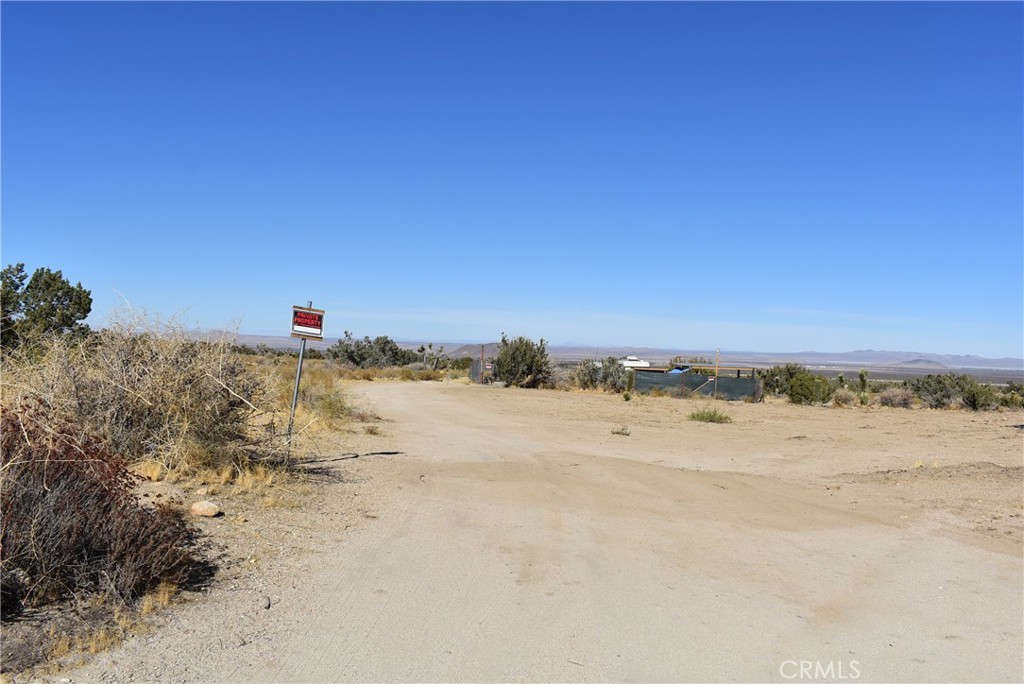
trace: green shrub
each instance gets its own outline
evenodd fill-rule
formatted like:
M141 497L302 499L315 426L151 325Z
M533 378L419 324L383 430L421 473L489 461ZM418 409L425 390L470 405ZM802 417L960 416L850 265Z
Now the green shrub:
M592 389L598 386L600 379L600 368L592 359L585 359L576 366L570 371L570 379L573 385L581 389Z
M1021 393L1008 388L1005 388L999 395L999 405L1008 408L1020 408L1024 407L1024 394ZM1015 383L1009 383L1012 385Z
M966 392L970 392L977 383L971 375L954 373L932 374L908 381L907 386L917 396L930 408L946 408L963 399Z
M392 339L386 336L379 336L371 340L367 335L361 340L355 339L350 331L344 331L344 337L327 349L325 353L328 358L360 368L385 368L397 366L403 366L418 361L421 357L414 351L400 348Z
M708 407L691 412L688 416L689 420L701 422L720 423L732 423L732 417L716 408Z
M628 382L628 372L624 366L614 357L609 356L602 361L600 372L600 384L606 390L618 393L626 390Z
M503 332L497 358L494 362L494 377L508 386L535 388L548 383L551 379L552 371L546 348L546 342L543 338L538 342L534 342L528 338L521 336L510 340Z
M572 384L582 389L602 388L609 391L620 393L628 390L631 378L629 371L614 357L607 357L599 363L590 359L585 359L572 369L570 376Z
M805 372L793 376L789 383L788 395L791 402L798 404L823 404L829 400L832 389L827 378Z
M777 396L789 394L791 380L798 375L807 374L808 372L804 366L797 364L791 363L780 366L776 366L758 371L758 375L762 380L765 391Z
M964 387L963 391L962 400L965 406L970 409L975 411L996 409L1000 404L1000 394L992 385L975 382Z

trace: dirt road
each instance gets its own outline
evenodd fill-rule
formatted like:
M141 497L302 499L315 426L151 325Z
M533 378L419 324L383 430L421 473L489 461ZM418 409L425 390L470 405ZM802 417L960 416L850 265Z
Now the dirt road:
M626 402L616 396L424 383L353 383L352 392L384 418L379 436L359 436L361 458L336 462L351 480L293 525L276 558L266 561L265 584L222 591L184 608L166 627L61 676L77 681L115 680L273 682L400 681L1024 681L1022 658L1024 414L719 404L735 421L721 426L685 420L700 401L651 398Z

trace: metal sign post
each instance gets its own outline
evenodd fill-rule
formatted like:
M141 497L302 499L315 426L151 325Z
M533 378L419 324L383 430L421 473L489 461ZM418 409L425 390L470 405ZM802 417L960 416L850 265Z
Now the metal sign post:
M289 451L291 446L293 428L306 345L307 339L323 340L323 328L324 310L313 309L311 299L305 307L293 306L291 336L301 338L298 363L287 433L287 440Z

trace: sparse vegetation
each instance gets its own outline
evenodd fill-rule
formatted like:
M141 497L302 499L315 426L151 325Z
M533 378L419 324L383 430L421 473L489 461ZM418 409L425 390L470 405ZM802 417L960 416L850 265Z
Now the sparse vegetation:
M628 436L631 434L628 426L624 425L619 427L611 430L612 434L623 436Z
M711 407L707 407L690 412L688 416L689 420L693 421L715 423L731 423L732 419L729 415L717 408Z

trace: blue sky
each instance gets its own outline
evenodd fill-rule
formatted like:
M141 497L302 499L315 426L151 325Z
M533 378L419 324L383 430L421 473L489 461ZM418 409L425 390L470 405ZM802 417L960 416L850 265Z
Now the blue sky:
M879 349L1021 357L1024 345L1024 5L1017 3L2 3L2 259L58 269L93 291L95 326L124 303L195 326L287 335L291 306L310 300L327 311L326 334L387 335L400 340L489 341L506 332L562 343L760 351Z

